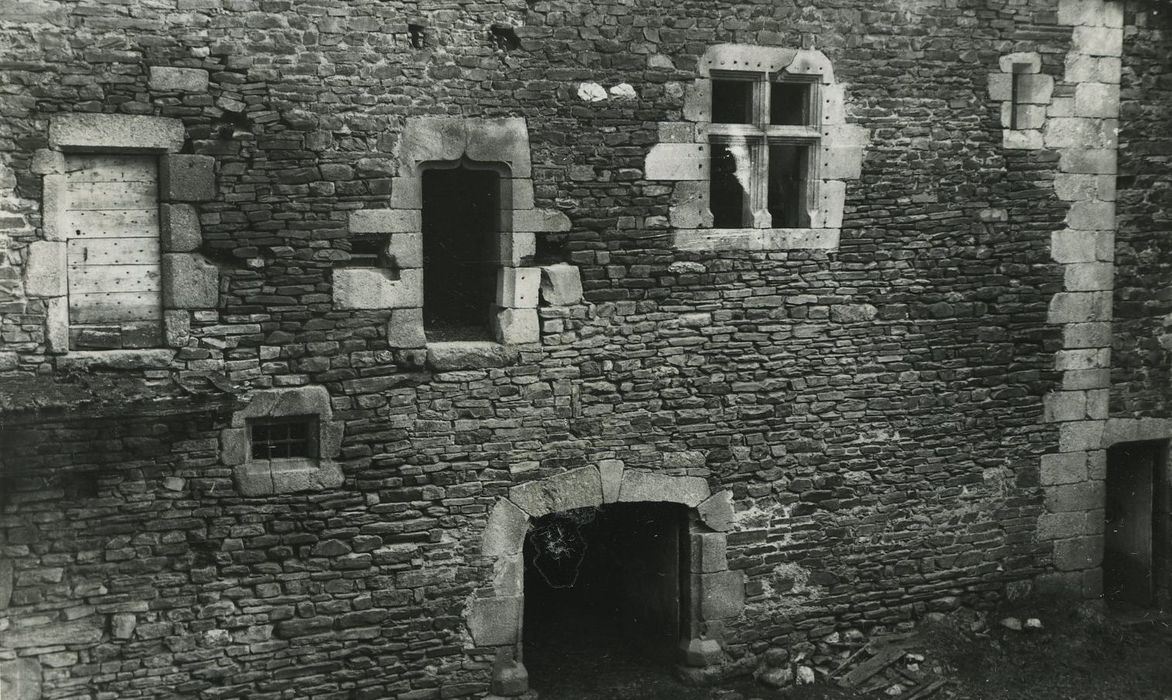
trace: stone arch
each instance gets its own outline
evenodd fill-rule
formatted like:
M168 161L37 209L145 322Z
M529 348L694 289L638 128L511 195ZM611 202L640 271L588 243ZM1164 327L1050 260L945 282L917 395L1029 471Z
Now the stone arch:
M692 667L719 665L723 658L718 622L741 615L744 605L744 574L728 568L726 535L733 525L732 493L726 489L713 493L703 477L673 476L640 469L627 469L617 460L607 460L596 466L585 467L511 487L508 496L498 499L491 511L482 541L482 554L493 560L492 594L472 599L465 614L473 643L478 647L495 647L492 693L504 696L521 695L528 691L528 676L521 658L524 599L524 543L532 520L552 513L616 503L645 502L681 504L689 509L687 573L689 584L683 595L690 595L689 618L684 621L680 650L682 664Z

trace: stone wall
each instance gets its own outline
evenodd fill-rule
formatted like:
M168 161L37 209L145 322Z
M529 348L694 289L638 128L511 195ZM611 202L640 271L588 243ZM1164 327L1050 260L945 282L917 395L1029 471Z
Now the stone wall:
M341 487L245 498L220 453L218 436L231 426L231 412L169 418L142 412L94 425L85 413L6 426L5 492L0 544L14 587L0 623L0 663L35 661L47 697L68 697L82 686L120 697L145 697L162 684L188 695L430 698L475 695L488 690L495 650L472 639L464 614L494 586L493 562L481 549L490 511L514 487L581 468L604 467L704 479L712 493L731 491L734 516L727 533L727 565L744 578L744 611L704 632L722 641L729 661L745 661L773 646L794 646L842 627L892 623L932 610L991 601L1052 567L1052 548L1038 539L1041 457L1059 450L1059 427L1044 419L1043 397L1059 386L1064 330L1046 319L1065 272L1051 257L1051 233L1063 228L1071 204L1055 193L1056 150L1008 148L988 77L1011 51L1038 53L1038 74L1061 79L1073 33L1054 3L820 3L799 7L750 3L484 2L437 10L407 2L293 3L280 0L170 0L152 5L30 0L0 7L1 82L12 88L0 125L0 207L14 210L0 280L21 280L24 251L44 234L34 205L43 195L33 155L49 145L49 116L66 111L142 114L182 120L185 154L214 158L215 191L193 205L202 227L201 255L219 268L217 307L192 311L163 356L107 355L82 361L47 347L45 307L16 286L0 299L0 371L30 374L110 373L228 387L244 400L256 389L324 386L342 428ZM332 271L349 258L352 212L394 209L398 140L408 117L524 118L529 136L534 210L557 210L569 218L535 243L539 264L570 263L580 270L584 299L539 306L540 342L519 347L502 367L437 372L392 336L392 311L336 307ZM832 63L846 122L868 133L859 179L847 182L838 246L786 250L684 251L674 244L672 189L642 170L663 122L680 122L703 52L720 42L818 50ZM98 473L96 497L89 486L61 487L75 471ZM520 45L492 41L491 24L513 24ZM412 47L407 22L424 26L422 48Z

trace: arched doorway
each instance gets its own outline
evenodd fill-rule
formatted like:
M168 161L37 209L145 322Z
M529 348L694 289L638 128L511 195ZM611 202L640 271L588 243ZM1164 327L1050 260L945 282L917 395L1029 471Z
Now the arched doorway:
M725 536L734 523L730 491L711 493L704 478L667 475L624 467L612 461L598 467L587 467L512 487L507 498L500 498L490 514L481 551L493 561L492 595L475 598L465 612L474 647L494 650L493 693L504 696L523 695L530 687L524 656L526 598L534 576L542 576L534 565L526 566L526 542L534 549L531 532L544 532L560 521L563 525L589 513L590 528L567 536L582 538L588 547L590 538L619 561L600 556L585 569L570 573L594 583L563 596L571 609L545 613L534 629L575 617L575 607L590 610L602 591L627 589L618 608L619 613L638 610L652 657L674 646L675 661L695 668L719 664L723 658L716 622L739 616L744 606L744 578L741 572L728 570ZM621 565L638 558L651 561L623 571L616 582L602 580ZM554 586L541 591L535 586L533 593L557 605ZM633 533L641 522L660 537L645 538ZM659 578L660 573L674 575L675 586ZM674 550L667 542L668 532L676 532ZM559 575L551 564L549 576Z

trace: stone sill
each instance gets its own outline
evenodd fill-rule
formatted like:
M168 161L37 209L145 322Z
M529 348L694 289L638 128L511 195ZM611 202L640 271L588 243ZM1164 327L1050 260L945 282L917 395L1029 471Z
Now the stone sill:
M442 372L505 367L515 364L519 358L519 350L515 347L491 341L450 341L426 343L428 368Z
M234 468L235 481L242 495L247 496L258 496L305 491L321 491L342 486L343 476L339 465L331 460L307 458L288 458L272 460L254 460L238 466Z
M176 351L171 349L140 349L128 350L121 349L117 350L91 351L71 351L56 358L57 369L88 369L101 367L105 368L129 370L146 369L169 369L176 355Z
M720 251L737 250L760 251L809 250L837 250L841 228L743 229L677 229L673 235L673 245L677 250L694 251Z

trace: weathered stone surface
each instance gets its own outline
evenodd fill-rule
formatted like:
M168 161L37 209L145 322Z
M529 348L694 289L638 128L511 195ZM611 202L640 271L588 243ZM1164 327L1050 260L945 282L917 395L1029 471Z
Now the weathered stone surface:
M617 503L621 488L621 481L624 468L623 462L619 460L601 460L597 466L599 470L604 503Z
M521 553L525 535L529 526L529 515L508 499L499 499L493 507L485 531L481 552L487 556L500 556Z
M739 571L725 571L692 575L698 590L700 620L720 620L739 616L744 608L744 575Z
M587 507L596 507L603 503L601 478L598 469L594 467L584 467L553 476L512 487L509 492L509 500L532 517L536 518L551 513Z
M216 198L215 158L205 155L169 154L160 159L160 197L166 201L175 202L199 202L210 201Z
M479 598L472 601L465 614L473 642L478 646L495 646L512 644L519 640L523 599L517 595L513 597Z
M684 664L690 667L701 668L718 665L724 660L724 653L718 641L711 639L702 639L696 638L684 642L682 646Z
M520 695L526 693L529 689L529 678L528 673L524 665L516 661L495 664L493 669L492 692L498 695L507 697Z
M35 626L10 628L0 633L0 647L18 650L31 647L40 647L93 644L101 640L103 632L94 617L68 622L56 622Z
M160 209L160 230L162 251L172 253L193 252L199 249L202 243L202 231L197 212L193 206L188 204L161 204Z
M707 144L689 144L661 143L652 147L647 156L645 164L645 177L649 180L707 180L709 176L709 149Z
M67 291L66 277L67 273L66 260L66 246L64 242L48 241L35 241L29 244L26 254L27 258L25 269L25 291L29 296L44 297L60 297L66 295Z
M387 325L387 344L393 348L424 348L426 344L422 308L406 308L392 310L391 318Z
M422 272L418 269L399 269L397 279L388 271L379 268L338 268L333 271L333 304L340 309L388 309L421 308L423 304L423 293Z
M568 217L560 211L546 209L529 209L513 211L513 231L518 232L562 232L570 230L571 223Z
M427 365L440 372L463 370L479 369L508 366L517 360L517 352L503 344L486 341L455 341L451 342L428 342L427 347Z
M6 609L9 605L12 596L14 585L14 568L11 559L0 559L0 610Z
M149 69L149 85L152 90L187 92L203 92L207 90L209 83L209 73L204 69L152 66Z
M153 149L175 154L182 148L186 135L183 123L178 119L139 115L83 113L65 113L53 115L50 121L49 136L50 145L57 149L66 148L96 151L117 151Z
M119 639L131 639L137 624L137 617L132 613L119 613L112 616L111 621L111 633L114 638Z
M731 491L722 490L701 502L697 508L698 514L705 525L720 532L726 532L732 529L734 514Z
M530 309L538 307L539 293L542 283L543 269L530 267L518 268L505 267L498 270L496 292L497 302L501 307L519 309Z
M200 255L192 253L170 253L162 255L162 273L164 281L162 297L164 307L170 309L195 309L214 308L219 304L220 277L218 268Z
M548 304L554 306L567 306L581 303L583 298L583 290L580 272L577 267L565 264L557 264L541 268L541 279L540 288L541 298Z
M700 477L677 477L634 469L626 469L623 474L619 502L634 502L638 501L679 503L692 507L697 506L711 494L706 480Z
M421 213L419 209L364 209L350 212L349 217L349 229L351 233L418 233L421 229Z
M0 661L0 696L6 700L40 700L42 696L42 673L41 664L34 658L20 658L10 660Z
M691 573L708 573L728 570L727 553L727 536L723 533L717 532L715 533L694 533L690 535L691 553Z
M494 320L494 329L497 339L503 344L530 344L540 342L540 328L537 310L533 308L504 308L497 313Z

